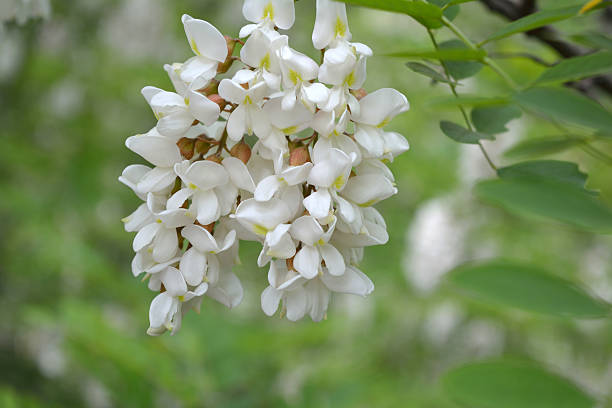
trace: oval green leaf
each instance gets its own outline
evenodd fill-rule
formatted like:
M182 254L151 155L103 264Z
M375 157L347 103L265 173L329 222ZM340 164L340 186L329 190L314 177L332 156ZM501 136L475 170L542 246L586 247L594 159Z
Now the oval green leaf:
M471 77L477 74L484 66L479 62L473 61L459 61L457 60L453 61L446 59L446 66L449 73L455 80L459 80ZM475 58L477 61L485 57L484 53L480 52L481 50L474 50L469 48L459 40L455 39L440 43L439 47L441 51L448 50L462 50L463 53L473 53L476 55L480 54L482 58Z
M514 96L515 101L528 110L541 114L554 120L558 120L596 129L612 129L612 114L603 108L597 103L573 90L561 88L545 87L529 89L519 93Z
M548 69L536 80L535 84L541 84L566 82L603 74L612 71L612 52L600 52L593 54L566 59L558 64Z
M562 135L558 136L552 136L529 139L519 142L506 151L504 154L508 158L523 157L542 156L557 153L582 144L584 141L582 137L570 135Z
M402 0L387 0L383 1L377 0L338 0L346 3L376 9L393 12L407 14L428 28L438 28L442 26L441 18L443 14L442 9L435 5L418 1Z
M464 406L472 408L593 408L596 402L589 396L572 383L532 363L507 360L501 360L475 363L456 368L445 374L441 381L445 393L452 399Z
M477 144L482 139L486 139L493 140L494 136L477 132L472 131L461 126L455 123L448 121L440 121L440 128L445 135L455 141L460 143L469 144Z
M483 44L519 33L528 31L556 22L570 18L577 15L580 10L581 6L573 6L556 9L540 11L514 21L508 24L500 30L496 32L480 44Z
M552 180L573 185L579 188L584 188L588 177L586 173L581 172L576 163L553 160L537 160L518 163L510 166L501 168L497 170L498 175L503 179L514 179L537 178L548 180Z
M476 187L476 192L482 199L501 206L512 212L522 215L555 220L589 231L607 234L612 233L612 210L606 206L589 192L569 184L555 181L536 178L526 179L508 179L490 180L479 183Z
M434 69L427 65L422 63L416 62L409 62L405 65L412 71L428 77L434 81L446 83L451 83L443 75Z
M550 316L587 319L604 317L610 315L610 307L602 302L593 298L582 289L570 282L553 275L536 267L500 260L478 263L468 263L457 268L448 275L448 282L460 292L477 300L497 306L511 307Z
M512 120L519 118L522 114L521 110L514 105L499 105L501 106L481 107L477 107L472 110L471 115L472 121L476 129L480 132L494 134L503 133L507 131L506 124Z

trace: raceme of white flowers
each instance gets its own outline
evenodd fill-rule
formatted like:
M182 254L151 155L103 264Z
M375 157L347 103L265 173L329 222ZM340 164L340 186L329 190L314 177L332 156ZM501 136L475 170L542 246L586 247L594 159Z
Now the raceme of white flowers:
M289 29L295 21L294 0L245 0L242 12L250 23L240 30L240 39L225 37L208 22L183 15L184 30L194 55L185 62L164 66L175 88L172 92L148 86L141 90L159 122L148 133L127 138L126 146L151 164L127 166L119 180L131 188L144 203L123 220L127 231L134 232L132 272L136 276L143 275L150 289L156 293L149 310L150 336L179 330L184 312L199 308L206 295L232 309L243 299L243 287L231 268L238 262L239 240L259 241L263 246L256 265L269 268L268 286L261 295L262 311L271 316L278 312L294 322L308 315L316 322L325 318L332 291L367 296L375 289L371 281L358 267L366 246L385 244L388 240L385 222L373 205L397 193L393 175L385 164L410 147L402 135L382 130L395 116L409 109L406 97L394 89L384 88L368 94L362 87L366 78L366 59L373 54L367 45L352 42L344 4L326 0L316 0L317 14L312 40L316 49L324 50L321 65L288 45L288 37L277 31Z

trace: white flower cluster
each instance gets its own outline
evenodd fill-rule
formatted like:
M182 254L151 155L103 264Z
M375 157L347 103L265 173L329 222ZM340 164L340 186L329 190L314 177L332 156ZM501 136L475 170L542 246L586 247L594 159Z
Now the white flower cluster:
M176 92L146 86L142 92L159 122L146 134L129 137L125 145L154 166L129 165L119 179L145 201L134 213L124 219L126 231L135 232L133 275L145 274L150 289L159 293L151 302L149 335L179 330L183 314L190 308L198 310L205 295L231 308L241 303L244 289L231 267L238 261L238 240L259 241L263 247L257 261L259 268L269 264L268 286L260 296L264 313L274 315L282 302L281 314L294 321L308 315L317 322L325 317L331 292L369 295L374 287L369 278L357 268L366 246L384 244L389 240L384 219L372 205L396 193L393 175L384 163L409 148L403 136L382 129L394 116L409 109L407 99L395 89L381 89L368 94L361 88L366 78L366 60L373 52L365 45L351 42L344 4L326 0L317 0L317 17L312 39L315 47L323 52L322 65L288 46L288 37L277 32L292 27L295 17L294 0L244 0L243 15L251 22L239 31L246 41L225 37L209 23L186 15L182 19L189 44L195 55L185 62L165 66ZM231 54L241 45L239 57Z

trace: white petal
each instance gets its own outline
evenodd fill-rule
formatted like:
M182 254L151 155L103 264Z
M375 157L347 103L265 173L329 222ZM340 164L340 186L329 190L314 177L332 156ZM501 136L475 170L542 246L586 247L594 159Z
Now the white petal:
M186 109L182 109L170 113L160 118L157 125L158 132L163 135L174 140L177 140L183 136L191 127L195 117Z
M314 30L312 36L313 45L317 49L322 49L326 47L337 37L350 40L351 36L348 26L345 4L328 0L317 0L316 5L316 18Z
M304 93L308 101L318 105L323 104L328 100L330 92L329 89L320 83L314 83L312 84L304 84L303 87Z
M187 284L194 286L199 285L202 281L206 270L207 262L206 256L199 251L194 246L184 253L180 261L179 268Z
M220 208L218 198L214 191L199 191L194 196L194 203L196 207L197 215L197 220L203 225L207 225L217 220L220 216Z
M322 320L325 316L328 306L330 296L330 292L319 280L315 280L308 283L307 291L310 309L310 315L313 321L317 322Z
M231 308L236 307L242 301L243 295L243 288L237 276L233 273L225 273L221 275L216 286L209 288L207 295L225 305L226 307Z
M186 239L199 251L203 253L214 253L219 251L218 245L215 239L207 230L200 226L196 225L189 225L184 227L181 233L182 236Z
M188 200L193 194L194 190L187 188L183 188L178 191L174 194L168 199L166 207L168 210L172 210L177 209L182 207L186 200Z
M210 190L218 186L222 186L228 183L229 179L229 176L222 165L208 160L204 160L200 161L197 161L192 164L183 173L184 165L175 166L176 173L188 184L192 184L201 190Z
M247 91L238 83L226 78L221 81L218 88L219 95L224 99L230 102L237 104L243 104Z
M307 309L307 298L306 294L304 290L300 288L286 293L286 300L285 300L287 311L286 315L288 320L292 321L296 321L302 319L306 313Z
M160 136L154 136L139 135L130 137L126 141L126 147L138 154L151 163L156 166L163 167L170 167L182 160L180 152L174 141L168 138Z
M317 244L324 234L324 230L323 229L313 216L302 216L292 222L290 230L291 235L296 239L310 246Z
M342 196L361 206L370 206L397 193L397 189L393 185L383 174L365 174L349 178L346 188L342 192Z
M375 157L380 157L384 154L383 131L374 127L365 125L367 126L356 126L355 138L358 143L368 152L370 156Z
M240 160L234 157L228 157L223 160L222 164L225 168L229 175L233 184L238 188L253 193L255 190L255 185L253 180L246 165Z
M374 289L374 285L370 279L362 272L357 269L352 267L348 267L342 276L332 276L328 274L323 274L322 279L323 283L331 290L335 292L359 295L362 296L368 296Z
M228 52L227 44L224 37L216 28L206 21L195 19L185 14L182 19L187 37L190 45L193 51L196 55L201 55L220 62L224 62L227 56Z
M307 197L303 201L304 205L310 214L311 215L316 218L323 218L328 216L330 211L331 203L331 197L327 189L322 189L312 193Z
M172 296L180 296L184 295L187 291L187 287L184 279L180 271L173 267L169 267L162 273L161 278L165 288L168 293Z
M152 255L154 260L157 262L164 262L172 258L176 253L178 249L178 237L175 229L160 228L153 243L153 251Z
M146 174L136 186L138 192L142 194L160 192L170 187L176 181L176 175L172 168L166 168L156 167Z
M321 265L321 261L319 251L315 248L311 246L305 245L296 255L293 264L295 269L306 279L312 279L317 276Z
M239 141L247 131L247 110L245 105L239 105L230 115L227 122L227 131L229 138L233 141Z
M135 165L131 165L126 167L122 173L118 180L133 190L138 194L136 190L136 186L142 179L151 169L150 167L143 165L137 164ZM141 195L138 196L142 199Z
M249 24L242 27L239 32L239 38L243 38L248 36L252 34L258 27L258 25L256 24Z
M153 328L157 328L162 327L168 323L171 318L172 312L176 307L177 301L171 295L165 292L156 296L151 303L149 314L150 326Z
M136 235L133 241L133 248L134 252L138 252L150 244L153 240L161 227L161 225L157 223L152 223L142 228Z
M276 26L281 29L286 30L292 27L295 21L295 17L294 0L271 0L274 7L274 21Z
M291 166L285 170L282 174L283 179L287 182L288 185L292 186L303 183L305 182L313 166L314 165L309 162L299 166Z
M368 125L382 127L397 115L408 110L409 106L408 102L405 96L396 90L391 88L382 88L369 94L360 100L360 116L352 118L354 121Z
M163 211L157 214L158 217L162 222L165 228L176 228L191 224L194 220L194 215L187 209L181 208L176 209Z
M329 244L326 244L319 247L320 252L323 259L328 269L330 274L334 276L339 276L344 273L346 268L344 260L341 254L334 246Z
M383 134L384 148L385 153L391 153L393 157L395 157L409 150L409 144L407 140L400 134L395 132L386 132Z
M218 118L220 113L220 109L219 105L215 103L205 96L198 92L192 91L189 94L189 109L192 115L203 124L208 126L214 123Z
M180 68L180 79L189 84L198 79L210 80L216 75L217 71L216 71L218 63L215 61L205 57L195 56L186 61ZM181 94L185 95L184 90Z
M258 235L263 236L269 231L274 229L278 225L289 221L291 214L286 204L280 200L274 198L265 202L260 202L253 199L249 199L242 202L236 210L235 218L246 228Z
M271 316L275 314L278 308L281 299L282 293L271 286L269 286L261 293L261 305L262 309L266 315Z
M124 223L124 227L127 232L133 232L138 231L145 227L145 226L155 222L155 220L153 216L149 210L147 204L143 203L131 214L123 219L122 220Z
M258 184L255 190L254 195L255 200L260 201L267 201L271 199L281 186L281 182L276 175L272 175L265 178Z
M338 189L342 188L346 182L352 161L350 157L345 153L337 149L333 148L331 149L327 149L322 160L318 160L315 157L315 164L310 173L308 179L309 184L319 187L328 188L333 186Z

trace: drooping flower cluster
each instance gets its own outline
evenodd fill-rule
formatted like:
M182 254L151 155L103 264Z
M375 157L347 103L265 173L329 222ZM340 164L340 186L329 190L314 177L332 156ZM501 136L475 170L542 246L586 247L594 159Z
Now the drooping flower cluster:
M263 246L256 263L260 268L269 265L268 286L261 295L261 307L268 316L276 313L282 303L281 314L294 321L308 315L316 322L325 317L332 291L367 296L375 287L369 278L357 268L366 246L385 244L388 239L385 222L373 205L397 192L392 174L385 163L409 148L402 135L382 130L392 118L408 109L406 97L394 89L384 88L368 94L362 87L366 78L366 60L373 52L365 44L352 43L344 4L326 0L316 0L317 14L312 40L323 56L321 65L288 45L288 37L277 31L291 28L295 19L294 0L244 0L243 16L252 23L240 29L240 40L224 36L208 22L185 15L182 20L193 55L188 61L164 66L175 88L173 92L146 86L142 92L159 122L146 134L129 137L125 145L152 165L128 165L120 179L144 201L136 211L124 219L125 229L134 233L132 272L136 276L143 274L151 291L159 292L150 305L150 335L179 330L183 314L189 309L199 309L205 295L231 308L242 302L243 287L231 268L237 262L239 240L259 241Z

